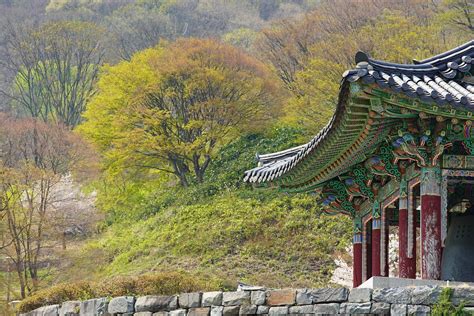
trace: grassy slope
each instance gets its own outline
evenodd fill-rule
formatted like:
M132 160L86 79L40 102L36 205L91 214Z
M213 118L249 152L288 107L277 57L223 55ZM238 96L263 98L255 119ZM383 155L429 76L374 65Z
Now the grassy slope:
M242 171L254 164L253 156L256 148L260 152L268 152L292 146L298 134L295 130L278 130L271 137L255 136L245 136L223 149L209 171L206 183L186 189L159 187L140 197L141 201L137 206L116 205L109 210L109 225L103 234L88 244L82 252L76 252L75 276L79 277L90 276L107 276L142 273L152 271L186 270L201 275L216 275L222 280L224 285L235 286L237 281L274 287L295 286L320 286L328 283L334 266L333 261L334 255L344 253L350 239L351 224L349 219L342 217L332 217L320 214L312 196L308 195L289 196L266 190L254 190L241 184Z

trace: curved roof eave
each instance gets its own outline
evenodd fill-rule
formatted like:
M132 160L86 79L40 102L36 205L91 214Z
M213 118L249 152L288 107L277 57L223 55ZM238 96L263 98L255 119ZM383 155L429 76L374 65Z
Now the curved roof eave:
M311 139L308 143L278 152L264 155L257 155L258 163L259 166L245 172L244 179L245 182L254 183L259 183L273 181L289 171L314 150L325 140L327 139L327 135L333 130L333 126L337 122L339 117L343 114L343 100L345 103L345 98L341 96L348 93L349 82L345 83L347 79L343 78L339 95L340 95L338 104L334 113L326 126L322 128L318 134Z
M300 164L302 160L318 150L327 140L336 128L340 117L344 114L350 83L360 81L365 84L375 84L385 89L389 89L396 93L402 93L411 98L415 98L425 101L437 103L441 106L448 106L465 109L470 111L474 111L474 84L460 80L464 75L471 75L470 71L474 61L474 40L448 51L413 64L399 64L376 60L369 58L367 54L360 52L356 54L357 68L344 72L339 95L339 100L334 114L327 125L310 141L306 144L275 153L257 156L260 166L245 172L244 181L257 184L279 180L286 176Z

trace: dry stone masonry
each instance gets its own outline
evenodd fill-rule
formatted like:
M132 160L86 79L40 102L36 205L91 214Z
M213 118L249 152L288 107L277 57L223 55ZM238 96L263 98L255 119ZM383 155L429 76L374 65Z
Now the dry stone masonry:
M357 288L350 290L343 288L265 290L261 289L226 292L185 293L180 295L168 296L149 295L140 297L126 296L111 298L100 298L83 301L70 301L57 305L45 306L19 316L113 316L210 316L255 315L334 315L338 314L351 315L430 315L431 306L437 303L441 294L442 288L438 286L420 286L416 287L370 289L364 288ZM456 304L463 302L468 310L474 308L474 287L454 287L452 301Z

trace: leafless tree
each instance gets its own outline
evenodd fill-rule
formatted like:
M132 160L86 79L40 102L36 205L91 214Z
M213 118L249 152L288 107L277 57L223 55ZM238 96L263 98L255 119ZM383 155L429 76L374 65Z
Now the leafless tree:
M116 47L115 52L119 57L126 60L130 60L131 56L136 52L156 45L162 39L173 39L176 34L170 18L155 8L147 8L135 5L129 5L118 10L106 20L107 27L111 30L114 35L115 43Z
M84 146L78 137L74 135L66 128L59 125L49 125L35 119L16 119L4 115L0 116L0 190L1 224L4 246L1 250L2 254L10 258L14 265L22 298L37 288L39 280L40 259L44 248L48 246L46 242L54 231L50 214L53 201L52 193L60 182L63 176L69 173L71 169L85 154Z

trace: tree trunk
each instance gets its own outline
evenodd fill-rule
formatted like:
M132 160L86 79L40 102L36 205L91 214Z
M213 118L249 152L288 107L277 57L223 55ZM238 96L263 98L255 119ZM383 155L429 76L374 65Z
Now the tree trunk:
M211 160L210 156L206 155L203 163L201 166L199 161L201 156L195 155L193 157L193 164L195 176L198 183L202 183L204 180L204 175L207 168Z
M66 250L67 246L66 248L66 234L67 233L63 232L62 237L62 249L65 250Z
M21 262L17 262L19 263L16 263L16 271L18 276L20 287L20 295L23 300L26 296L26 288L24 280L23 272L21 266L22 265Z
M187 179L187 174L189 170L188 166L178 158L174 156L169 156L169 159L172 164L174 172L174 173L178 178L182 187L188 187L189 183Z

